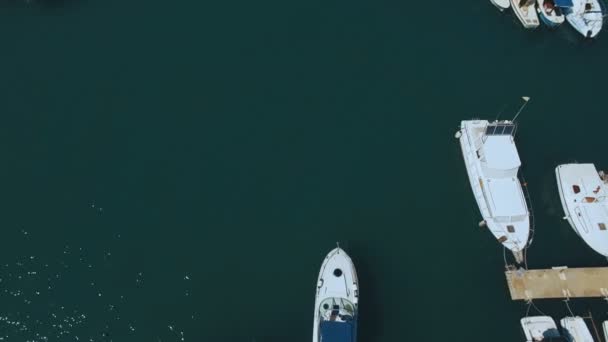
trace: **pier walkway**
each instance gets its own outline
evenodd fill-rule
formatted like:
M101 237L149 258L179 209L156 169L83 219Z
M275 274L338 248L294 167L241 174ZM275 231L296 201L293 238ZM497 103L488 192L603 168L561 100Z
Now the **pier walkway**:
M512 300L528 300L548 298L572 298L595 297L604 297L608 298L608 267L586 268L577 268L555 267L551 269L528 270L520 269L521 270L510 269L505 272L507 282Z

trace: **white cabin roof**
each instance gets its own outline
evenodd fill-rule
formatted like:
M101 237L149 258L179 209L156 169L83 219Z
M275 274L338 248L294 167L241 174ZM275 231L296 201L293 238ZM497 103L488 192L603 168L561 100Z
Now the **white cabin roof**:
M525 200L522 195L519 182L514 178L506 178L500 179L497 178L493 179L488 179L486 183L488 188L485 195L488 196L491 212L493 217L509 217L527 215L527 210Z
M488 167L493 169L504 170L509 170L517 168L521 165L521 162L516 147L511 135L494 135L490 136L486 136L483 146L483 151L486 161Z

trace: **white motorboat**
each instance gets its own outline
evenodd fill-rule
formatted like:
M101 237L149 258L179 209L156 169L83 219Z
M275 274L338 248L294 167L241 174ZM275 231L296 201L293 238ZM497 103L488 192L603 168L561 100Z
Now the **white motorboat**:
M571 342L594 342L592 335L583 318L577 316L572 317L566 317L561 320L560 324L564 330L564 334L566 338Z
M572 0L572 7L564 8L566 19L573 28L587 38L593 38L597 36L601 30L603 25L603 10L598 0Z
M518 171L521 164L514 140L516 125L511 121L501 121L489 122L485 120L470 120L461 122L461 129L457 136L459 138L471 187L485 224L500 243L513 252L518 263L523 263L523 251L527 245L530 232L530 215L522 186L518 178Z
M323 261L319 275L317 285L315 304L313 332L313 342L356 342L359 291L356 271L351 259L342 249L338 247L330 252Z
M563 164L556 168L556 175L560 197L565 214L565 218L580 237L593 249L608 258L608 201L606 197L608 193L607 179L603 173L599 173L593 164Z
M498 8L501 12L509 8L510 6L510 1L508 0L490 0L492 4Z
M559 331L555 322L551 317L547 316L529 316L521 319L521 325L525 335L527 342L546 341L558 341L561 337Z
M604 321L602 325L604 337L604 341L608 341L608 320L606 321Z
M535 0L510 0L512 9L524 27L528 29L532 29L539 26L539 19L536 12L535 7Z
M561 25L565 20L565 18L562 12L562 7L572 4L571 0L537 0L537 10L540 18L542 22L546 25L551 28L555 28Z

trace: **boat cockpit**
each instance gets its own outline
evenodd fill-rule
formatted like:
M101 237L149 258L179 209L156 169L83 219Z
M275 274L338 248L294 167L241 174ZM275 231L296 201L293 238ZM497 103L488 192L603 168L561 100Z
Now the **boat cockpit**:
M343 298L331 297L333 298L328 298L322 301L319 308L320 312L320 317L324 320L328 321L347 322L355 320L356 313L356 309L355 305L348 300Z

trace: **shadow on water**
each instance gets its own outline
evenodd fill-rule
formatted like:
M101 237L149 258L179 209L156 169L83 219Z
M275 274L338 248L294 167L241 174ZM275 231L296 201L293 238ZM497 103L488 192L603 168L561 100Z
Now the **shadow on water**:
M5 0L0 3L0 8L21 8L26 7L48 9L59 9L63 8L72 7L81 4L84 0Z
M81 4L84 0L29 0L30 3L36 4L41 7L43 8L52 9L57 9L71 7Z
M371 264L363 254L353 258L356 266L362 295L359 306L358 333L358 339L362 341L372 341L376 339L380 332L382 324L381 320L382 316L382 309L387 305L382 305L378 291L374 281L377 277L374 276L372 262Z

